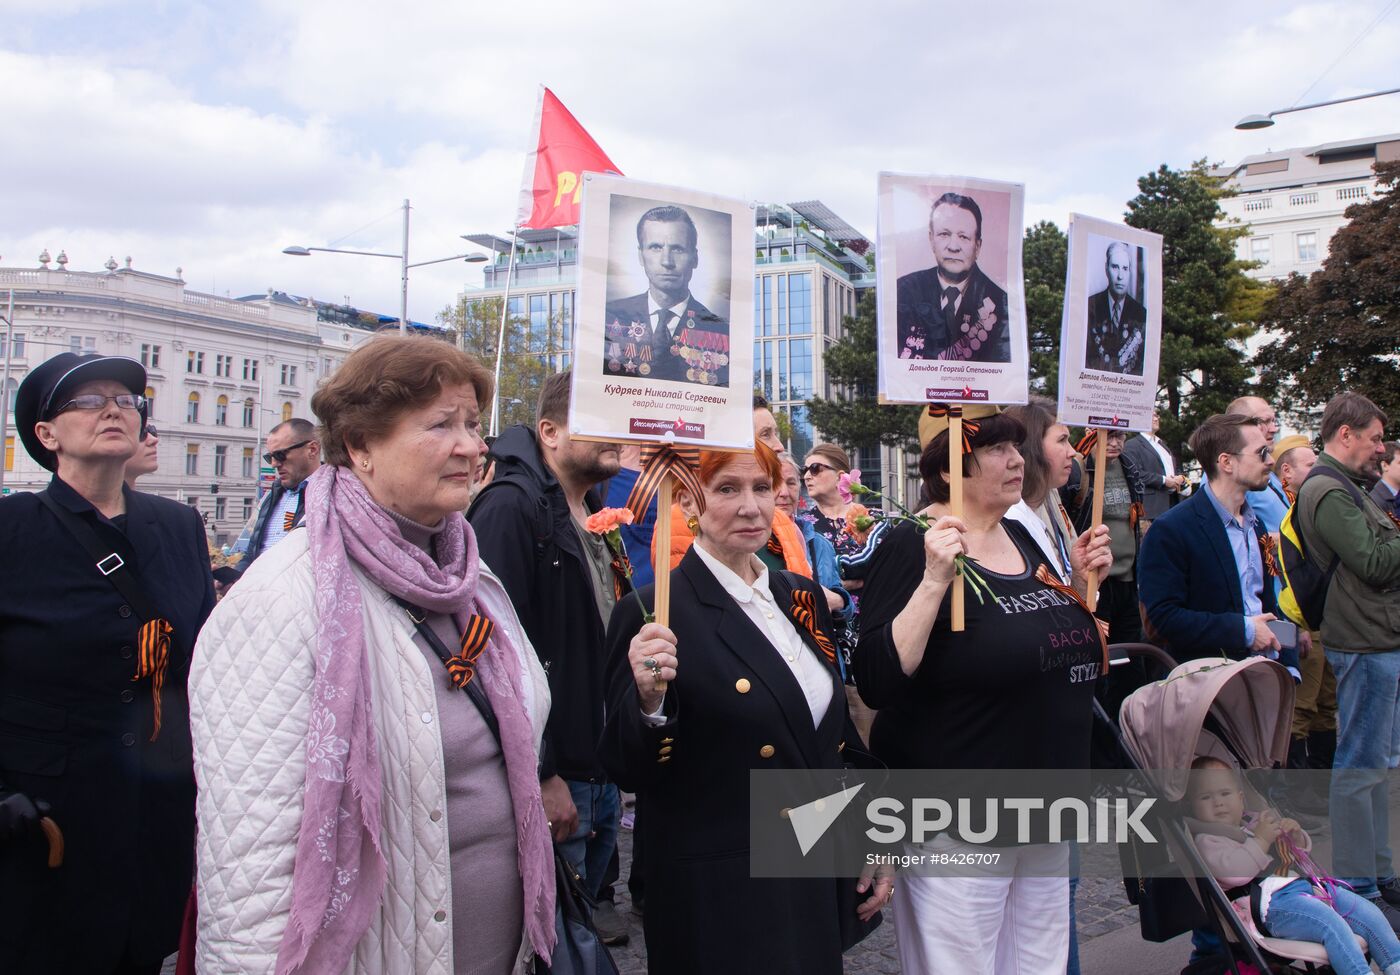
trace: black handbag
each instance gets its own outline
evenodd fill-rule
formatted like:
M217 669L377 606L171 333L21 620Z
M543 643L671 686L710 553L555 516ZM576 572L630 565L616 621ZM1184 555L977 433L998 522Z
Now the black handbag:
M619 971L591 920L597 904L584 887L582 879L573 866L556 848L554 852L556 883L556 941L550 964L536 957L533 971L538 975L619 975ZM414 624L419 634L445 665L452 655L426 621L426 613L400 599L395 598ZM477 681L471 679L464 687L467 696L477 708L496 741L501 746L499 723L488 698Z
M1120 851L1124 869L1124 885L1129 902L1138 908L1141 935L1145 941L1163 943L1191 930L1208 927L1210 923L1191 886L1191 882L1175 867L1166 865L1160 854L1155 857L1142 850L1138 842L1130 837L1128 844L1132 859L1131 869Z

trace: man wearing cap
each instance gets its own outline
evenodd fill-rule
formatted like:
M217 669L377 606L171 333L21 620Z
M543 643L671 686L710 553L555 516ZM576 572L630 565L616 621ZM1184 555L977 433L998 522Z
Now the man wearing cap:
M237 568L242 573L264 552L300 525L304 518L304 489L306 481L319 467L321 462L320 445L316 437L316 428L311 422L301 418L292 418L277 425L268 433L263 460L276 470L277 480L261 502L247 550Z
M146 371L132 359L63 353L32 369L18 390L14 415L27 453L55 475L45 491L0 498L0 634L0 892L0 969L8 975L71 973L155 973L177 946L184 907L193 880L194 784L186 691L191 648L215 601L203 522L193 508L125 487L124 472L144 436Z

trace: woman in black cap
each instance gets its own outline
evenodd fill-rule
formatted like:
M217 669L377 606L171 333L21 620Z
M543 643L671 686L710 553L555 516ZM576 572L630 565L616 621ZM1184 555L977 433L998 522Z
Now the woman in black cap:
M193 879L194 792L186 684L191 648L214 600L203 522L189 507L124 487L124 468L143 438L145 371L134 359L62 353L32 370L18 389L15 411L20 436L31 457L55 474L45 492L13 494L0 502L0 717L0 970L7 975L69 973L88 975L156 973L178 942L182 913Z

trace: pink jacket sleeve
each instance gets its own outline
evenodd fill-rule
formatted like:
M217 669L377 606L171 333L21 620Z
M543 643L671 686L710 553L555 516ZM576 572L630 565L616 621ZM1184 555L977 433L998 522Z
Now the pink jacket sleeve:
M1237 842L1226 837L1206 834L1195 837L1196 847L1212 876L1226 889L1245 885L1270 865L1271 857L1266 851L1262 850L1257 840L1252 838L1243 842Z

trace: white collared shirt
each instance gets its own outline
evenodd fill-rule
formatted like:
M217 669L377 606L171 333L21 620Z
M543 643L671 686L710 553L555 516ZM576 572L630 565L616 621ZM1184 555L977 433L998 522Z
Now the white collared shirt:
M670 335L674 336L684 317L690 298L689 293L687 296L678 303L666 309L671 313L671 318L667 325ZM663 309L656 301L649 290L647 296L649 320L648 324L654 335L657 322L657 313Z
M756 557L751 557L758 574L753 584L749 584L707 552L697 541L692 547L725 591L768 640L771 646L793 674L809 707L814 726L818 726L831 704L835 691L831 674L827 666L803 640L785 608L777 605L768 587L768 568ZM665 723L661 706L656 711L643 717L651 724ZM678 672L683 672L685 660L679 659Z
M1143 432L1143 436L1161 459L1166 477L1171 477L1175 476L1174 462L1170 453L1165 446L1156 435Z

